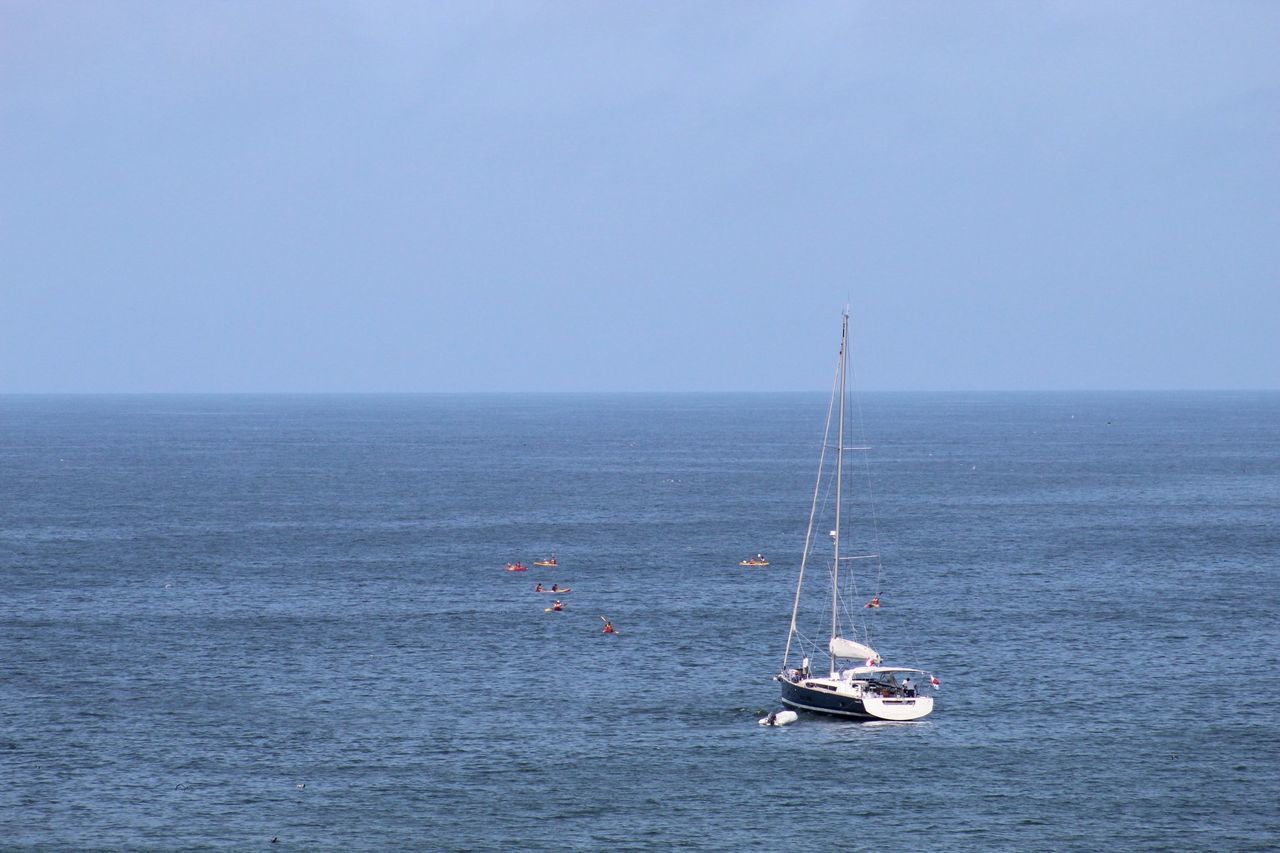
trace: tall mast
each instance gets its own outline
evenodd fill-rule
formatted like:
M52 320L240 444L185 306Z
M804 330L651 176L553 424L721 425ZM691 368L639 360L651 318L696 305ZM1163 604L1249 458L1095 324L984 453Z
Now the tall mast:
M843 460L845 441L845 426L848 353L848 309L843 315L839 373L840 377L838 436L836 464L835 513L835 529L832 574L832 599L831 638L838 637L838 575L840 560L840 550ZM833 678L836 673L836 657L829 653L830 674Z

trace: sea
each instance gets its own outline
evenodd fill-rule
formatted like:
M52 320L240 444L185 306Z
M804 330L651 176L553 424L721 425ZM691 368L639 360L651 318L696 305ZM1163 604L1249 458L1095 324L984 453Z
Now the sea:
M858 397L881 556L872 636L886 663L917 666L939 677L936 712L918 723L868 724L805 715L786 728L757 725L779 703L777 684L823 436L826 394L730 394L199 396L0 396L0 849L801 850L1277 850L1280 832L1280 393L1079 393L870 393ZM559 614L535 583L572 587ZM555 552L559 566L506 572ZM737 565L760 551L769 567Z

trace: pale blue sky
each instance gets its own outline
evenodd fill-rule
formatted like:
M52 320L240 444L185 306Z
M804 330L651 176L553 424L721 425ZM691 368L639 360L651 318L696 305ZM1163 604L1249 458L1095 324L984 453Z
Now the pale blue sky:
M851 301L863 387L900 390L1280 388L1280 2L809 3L23 2L0 0L0 392L808 390L828 387L841 306Z

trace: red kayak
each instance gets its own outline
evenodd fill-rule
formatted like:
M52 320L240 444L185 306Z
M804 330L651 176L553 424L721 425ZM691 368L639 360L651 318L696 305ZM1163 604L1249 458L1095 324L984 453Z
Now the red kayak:
M508 563L506 566L506 571L511 572L518 572L527 571L528 567L521 563Z

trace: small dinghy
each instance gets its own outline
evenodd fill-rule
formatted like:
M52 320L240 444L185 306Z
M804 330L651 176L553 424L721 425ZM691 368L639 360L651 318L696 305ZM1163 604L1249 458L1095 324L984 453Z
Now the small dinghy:
M794 711L788 710L774 712L759 720L759 725L764 726L784 726L793 723L798 720L798 714Z

